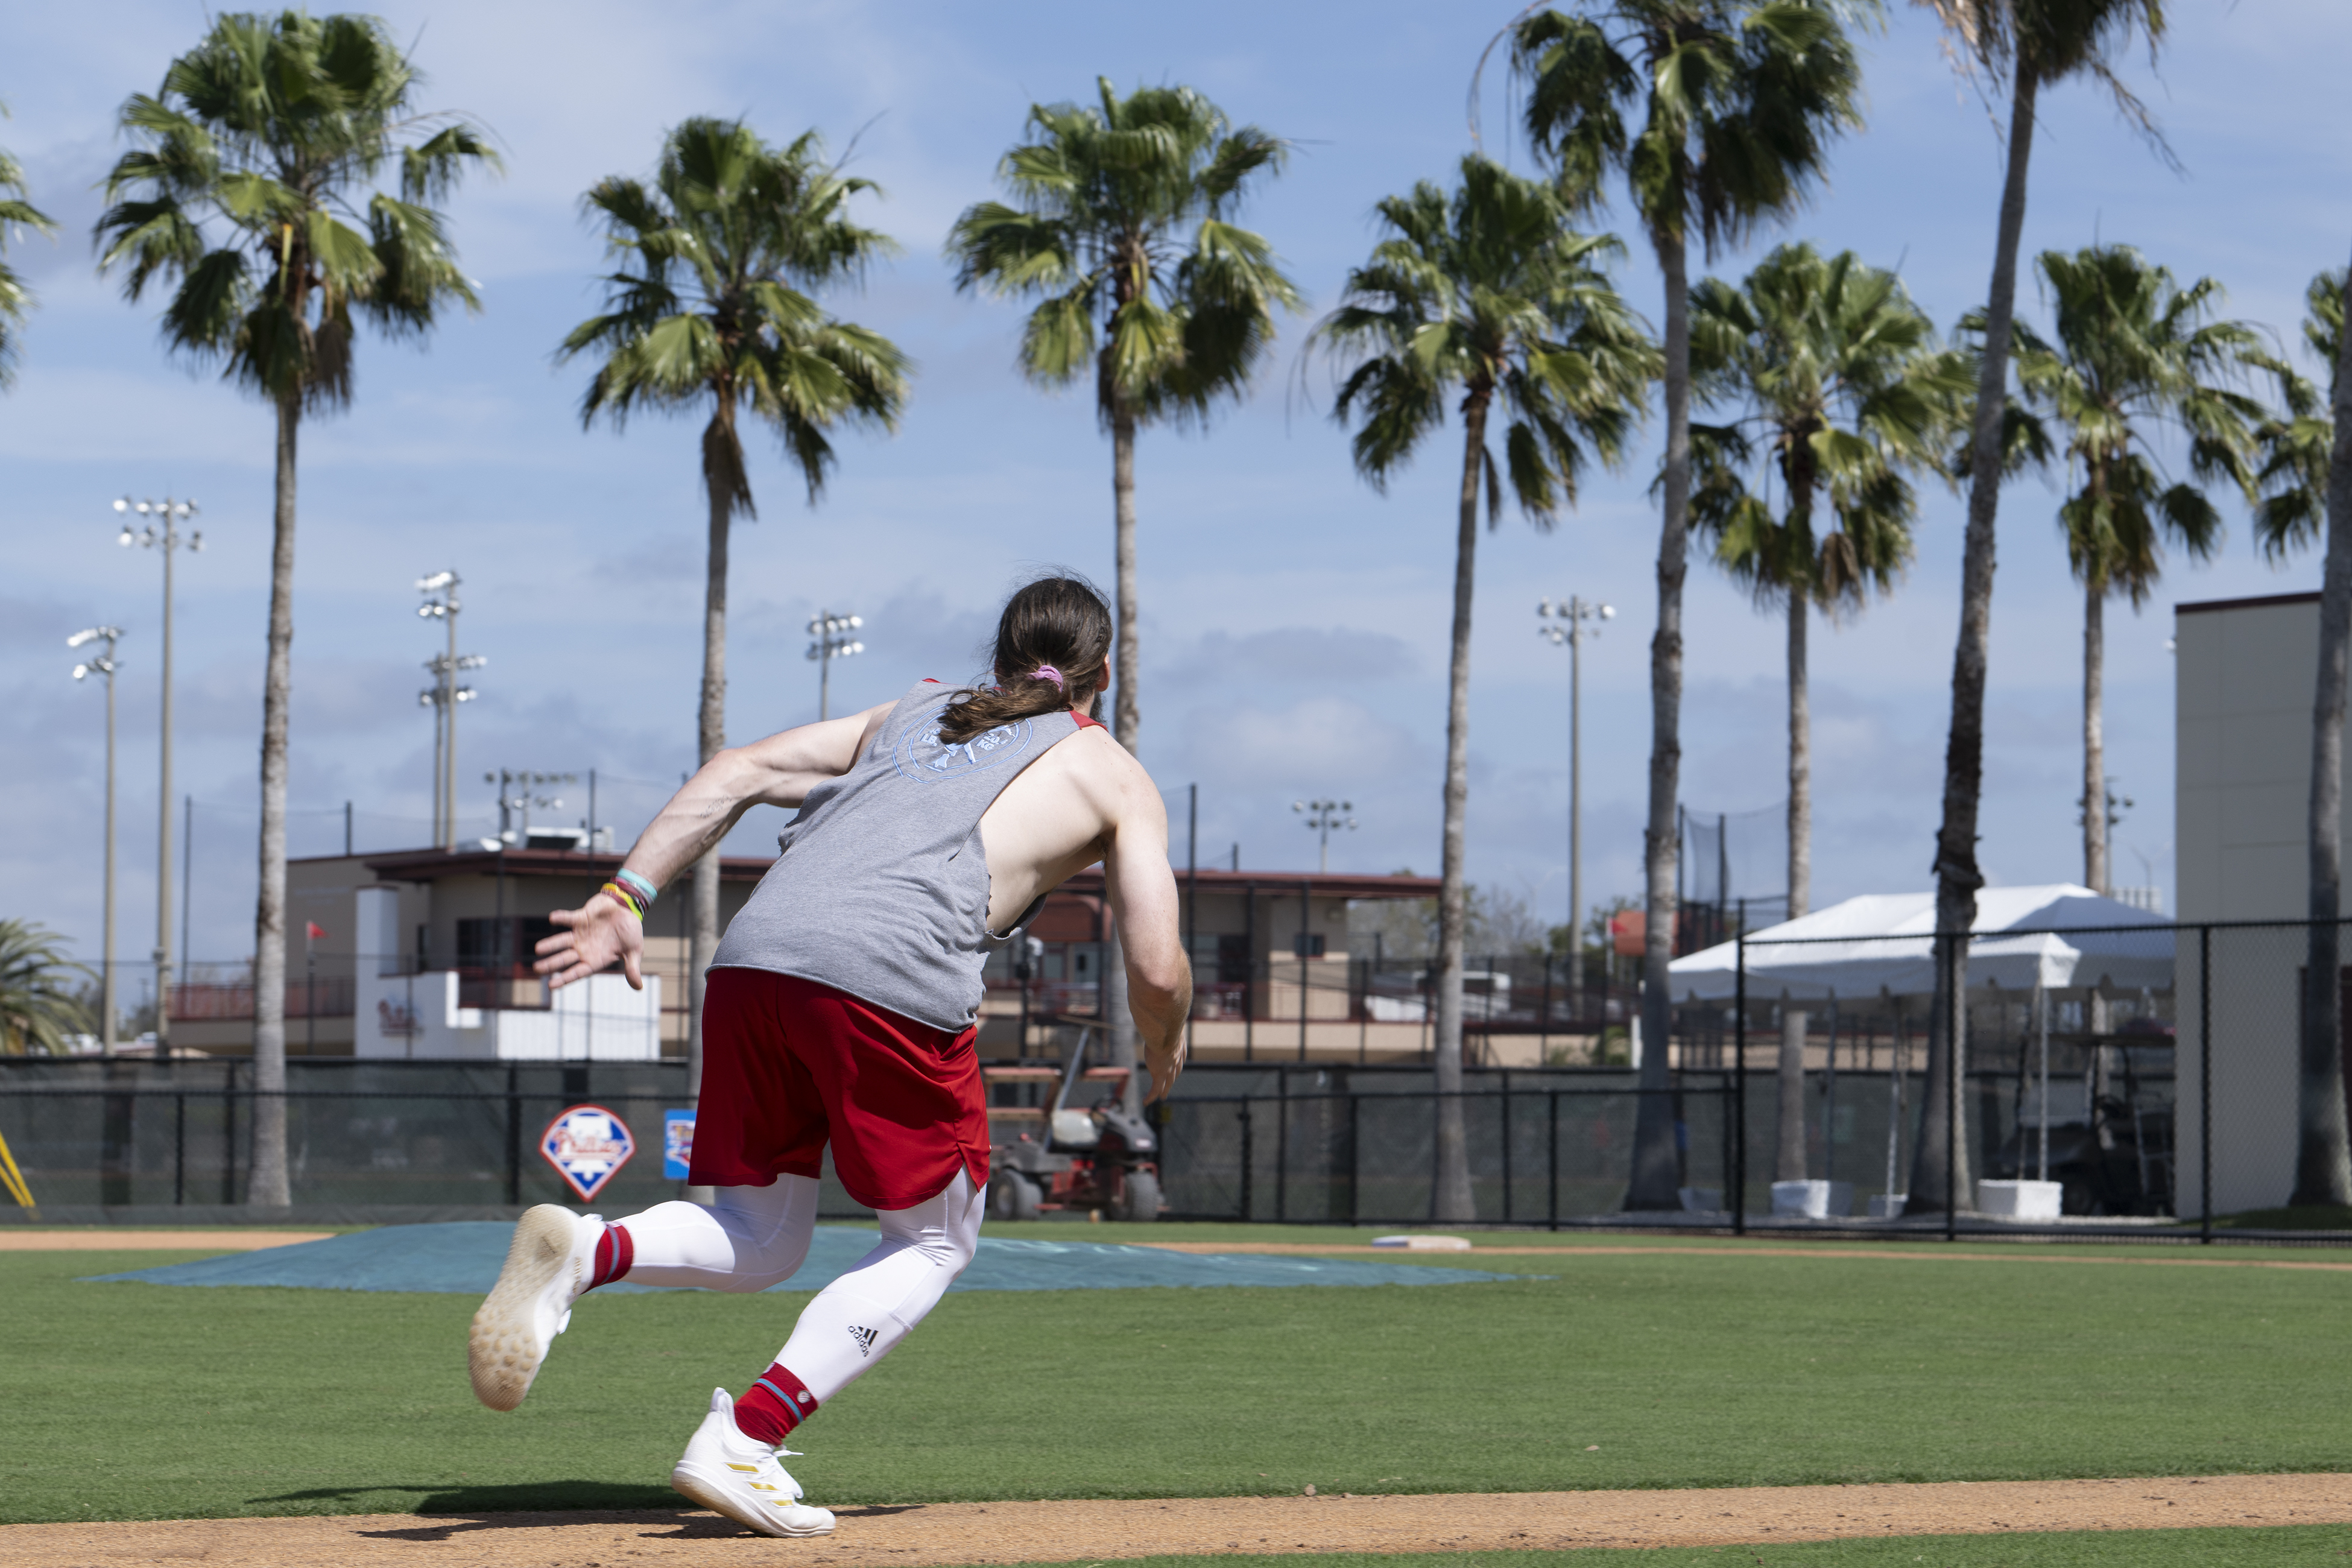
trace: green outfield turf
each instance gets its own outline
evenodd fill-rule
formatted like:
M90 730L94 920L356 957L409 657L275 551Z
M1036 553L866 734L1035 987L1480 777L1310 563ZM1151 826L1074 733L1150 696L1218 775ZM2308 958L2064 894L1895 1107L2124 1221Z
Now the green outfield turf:
M2338 1568L2352 1552L2352 1527L2315 1526L2103 1532L1918 1536L1799 1544L1562 1552L1481 1552L1444 1554L1435 1568ZM1281 1568L1433 1568L1428 1554L1304 1553L1282 1557ZM1118 1560L1115 1563L1022 1564L1012 1568L1202 1568L1216 1558L1171 1556Z
M822 1503L1056 1497L1451 1491L2309 1470L2352 1468L2352 1342L2341 1329L2352 1273L1741 1254L1727 1243L1696 1257L1662 1251L1477 1258L1522 1280L1433 1288L1143 1290L951 1295L907 1346L803 1429L795 1468ZM522 1411L500 1416L474 1405L463 1372L468 1298L77 1283L187 1255L0 1253L0 1296L10 1319L0 1381L9 1439L0 1456L0 1521L668 1504L664 1478L715 1383L740 1390L778 1349L802 1297L590 1296Z

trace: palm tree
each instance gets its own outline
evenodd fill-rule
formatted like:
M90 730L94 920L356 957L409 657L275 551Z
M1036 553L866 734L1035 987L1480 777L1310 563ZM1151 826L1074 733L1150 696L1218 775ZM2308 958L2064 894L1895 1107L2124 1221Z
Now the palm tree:
M172 63L156 95L133 95L120 110L120 129L139 146L120 157L104 184L110 206L97 224L103 268L124 266L126 294L135 301L159 276L178 280L161 319L166 345L272 404L277 420L274 538L260 769L262 796L256 956L254 1153L248 1201L263 1207L289 1203L284 1111L285 845L298 437L302 419L349 406L359 318L390 337L424 337L446 302L478 303L456 261L436 207L468 168L498 166L484 133L462 116L417 112L413 99L424 79L376 18L221 13L200 45ZM387 164L398 166L398 196L375 188Z
M1288 144L1251 125L1234 130L1223 110L1189 87L1145 88L1122 100L1107 79L1097 79L1098 105L1032 106L1028 139L1003 157L999 176L1013 203L983 202L965 209L949 235L959 289L1037 297L1019 349L1022 372L1044 386L1064 386L1092 372L1099 422L1112 436L1118 614L1114 736L1132 752L1139 722L1133 450L1138 426L1163 419L1201 426L1219 398L1239 398L1273 344L1276 308L1297 310L1301 300L1264 237L1228 221L1251 184L1281 170Z
M2209 559L2220 542L2222 522L2202 484L2224 477L2252 491L2254 429L2263 411L2254 399L2227 384L2267 361L2253 326L2212 318L2222 289L2210 277L2179 289L2168 269L2148 264L2133 247L2116 246L2042 254L2038 263L2056 310L2054 345L2018 330L2018 374L2028 405L2063 426L2067 467L2081 484L2058 512L2072 570L2084 589L2083 809L2084 883L2103 894L2110 884L2101 693L2104 669L2104 602L2118 593L2139 607L2160 575L2163 541L2168 537L2198 559ZM2147 442L2153 429L2171 426L2188 438L2191 479L2167 484Z
M1447 739L1436 963L1438 975L1434 1059L1438 1094L1436 1219L1475 1218L1460 1099L1470 636L1479 493L1484 485L1490 525L1498 522L1506 480L1522 512L1539 528L1550 528L1562 505L1573 505L1589 451L1614 466L1659 368L1655 348L1601 268L1621 247L1614 237L1580 235L1570 227L1572 204L1555 184L1519 177L1475 154L1464 159L1452 194L1427 181L1377 205L1388 236L1348 279L1342 303L1317 327L1314 339L1348 365L1335 402L1335 418L1358 422L1352 450L1357 469L1379 489L1444 421L1448 399L1457 403L1465 436L1457 499ZM1499 468L1488 440L1489 420L1507 420Z
M2340 969L2342 752L2347 686L2347 649L2352 649L2352 334L2344 329L2352 309L2352 272L2337 270L2315 277L2307 293L2306 341L2330 370L2330 413L2325 416L2310 385L2280 365L2287 417L2266 422L2260 432L2264 459L2257 482L2264 496L2254 513L2257 536L2273 558L2325 531L2326 546L2307 825L2309 921L2300 1058L2298 1154L2293 1204L2352 1204L2352 1137L2347 1137L2340 1037L2340 994L2334 981Z
M2282 563L2296 550L2324 541L2326 528L2326 489L2333 447L2332 412L2311 382L2283 361L2273 370L2280 388L2283 409L2262 422L2255 431L2261 456L2253 523L2257 543L2268 560ZM2305 342L2330 371L2331 395L2342 351L2348 269L2336 268L2315 275L2306 291Z
M61 936L33 921L0 918L0 1055L65 1054L71 1050L71 1036L89 1033L93 1020L88 999L72 987L72 983L93 978L88 967L67 959Z
M2007 159L1969 443L1968 517L1963 546L1961 616L1956 647L1942 816L1935 854L1940 979L1929 1022L1928 1064L1908 1213L1938 1213L1970 1192L1966 1139L1948 1146L1946 1134L1966 1120L1956 1101L1965 1061L1966 934L1973 925L1976 892L1984 883L1976 855L1982 769L1984 704L1999 487L2014 467L2004 446L2017 263L2036 107L2041 90L2074 76L2090 76L2106 85L2122 111L2161 148L2150 117L2114 73L2113 62L2138 31L2147 35L2152 56L2164 30L2164 0L1915 0L1942 20L1963 73L1979 72L2010 90Z
M16 333L31 307L31 295L17 274L5 262L5 249L15 230L27 228L53 235L56 224L25 198L26 189L21 166L5 150L0 150L0 388L12 384L17 353ZM6 114L5 105L0 105L0 118Z
M620 175L601 180L583 198L623 264L606 279L606 312L581 323L564 340L558 357L602 356L580 407L584 426L604 414L619 428L638 410L709 409L702 438L702 474L708 506L703 663L698 724L698 760L707 763L725 744L727 573L732 516L757 516L738 421L745 409L772 426L814 505L836 457L826 432L844 422L893 429L907 395L909 361L880 332L826 315L810 294L826 286L857 282L873 261L896 250L889 237L849 220L849 200L877 188L823 162L824 142L813 130L782 147L771 147L742 121L697 116L667 133L652 186ZM715 847L695 864L688 955L689 1097L699 1091L704 974L719 936L719 855Z
M1877 0L1585 0L1571 13L1548 10L1522 18L1511 30L1515 68L1529 83L1525 125L1539 151L1558 162L1562 187L1580 206L1600 198L1601 174L1620 167L1664 275L1666 441L1658 569L1659 618L1652 647L1653 730L1645 856L1647 918L1642 1026L1656 1047L1644 1053L1628 1209L1674 1209L1679 1180L1674 1115L1668 1098L1669 963L1675 948L1683 583L1685 578L1691 478L1690 363L1687 249L1694 229L1708 256L1802 203L1824 171L1830 138L1860 124L1860 67L1843 19L1875 16Z
M1851 251L1825 258L1805 243L1779 247L1737 288L1709 278L1692 290L1693 371L1700 398L1738 412L1729 424L1694 426L1693 525L1715 541L1716 559L1765 606L1786 612L1789 707L1788 914L1792 920L1810 911L1811 772L1807 646L1811 608L1834 616L1862 607L1872 589L1887 592L1912 558L1916 500L1906 471L1940 468L1939 454L1970 380L1965 358L1937 345L1932 322L1893 272L1863 265ZM1780 1109L1775 1180L1802 1180L1808 1175L1803 1066L1808 1014L1784 1006L1779 1068ZM1785 498L1779 512L1745 485L1741 471L1759 442ZM1827 502L1832 528L1815 531L1816 500Z
M1025 141L1003 158L998 174L1011 202L979 202L959 216L947 241L960 289L1036 298L1018 353L1023 374L1042 386L1065 386L1092 373L1099 424L1112 436L1116 616L1113 736L1132 752L1139 728L1139 626L1133 445L1139 426L1162 420L1200 429L1219 399L1238 399L1274 343L1276 309L1298 310L1302 300L1264 237L1230 221L1250 187L1281 170L1289 145L1252 125L1235 129L1217 105L1189 87L1144 88L1121 100L1108 79L1097 79L1097 104L1032 105ZM1132 1068L1137 1042L1126 1004L1126 967L1112 930L1103 960L1103 1015L1112 1025L1112 1063Z

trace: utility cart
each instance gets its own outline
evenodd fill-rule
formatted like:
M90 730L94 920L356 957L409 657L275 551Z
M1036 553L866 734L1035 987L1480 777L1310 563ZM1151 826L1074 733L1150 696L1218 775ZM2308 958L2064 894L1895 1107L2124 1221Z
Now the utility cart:
M1001 1219L1033 1219L1046 1212L1094 1210L1118 1221L1156 1221L1161 1206L1157 1135L1144 1119L1125 1110L1124 1097L1132 1072L1114 1066L1085 1067L1088 1041L1108 1035L1100 1026L1082 1026L1065 1065L1024 1064L983 1067L982 1077L993 1101L998 1085L1021 1086L1032 1100L1052 1091L1049 1104L990 1105L991 1157L990 1213ZM1100 1097L1087 1108L1072 1104L1083 1083Z

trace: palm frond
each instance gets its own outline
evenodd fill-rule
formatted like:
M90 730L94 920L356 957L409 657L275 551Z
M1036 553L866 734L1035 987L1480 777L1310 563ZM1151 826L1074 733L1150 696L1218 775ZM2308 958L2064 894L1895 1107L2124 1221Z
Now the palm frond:
M71 1050L71 1036L91 1032L92 1020L78 989L96 977L92 970L68 958L62 935L37 922L10 917L0 921L0 1053L17 1056L31 1054L59 1055Z
M853 221L849 203L878 189L825 163L824 141L814 130L773 147L742 121L694 116L666 133L652 184L614 175L596 183L583 197L584 211L600 224L621 268L604 279L605 310L574 327L559 346L559 357L603 356L580 405L583 424L605 415L622 426L635 411L708 405L703 471L707 491L724 516L756 515L735 421L740 407L770 425L814 502L836 458L826 432L845 421L894 428L906 396L911 363L885 335L830 315L815 295L821 289L856 282L872 261L897 249L889 236Z
M1742 531L1717 557L1764 607L1782 606L1795 592L1835 616L1860 606L1869 590L1890 588L1909 559L1916 507L1906 473L1944 468L1943 449L1962 433L1973 377L1966 353L1941 347L1930 321L1891 271L1868 266L1850 251L1826 257L1802 243L1776 247L1737 286L1709 279L1693 290L1694 357L1709 405L1737 416L1701 439L1694 426L1694 520L1719 534L1738 517ZM1742 470L1759 464L1785 499L1777 518L1748 489ZM1833 527L1816 529L1816 507Z
M2211 278L2183 285L2129 246L2105 246L2042 255L2036 263L2053 303L2055 338L2020 356L2020 384L2038 411L2064 431L2064 456L2080 486L2059 514L2076 575L2095 592L2118 588L2141 604L2161 574L2161 542L2167 538L2202 559L2217 545L2220 521L2201 487L2226 479L2252 498L2261 488L2263 406L2242 389L2252 375L2278 369L2251 325L2216 317L2222 291ZM2158 428L2168 426L2189 438L2191 482L2163 486L2145 449ZM2277 511L2277 528L2292 532L2293 508ZM2286 532L2263 533L2258 511L2258 533L2275 550Z
M1098 416L1199 423L1219 401L1243 394L1274 343L1274 312L1299 308L1299 295L1263 237L1234 225L1231 216L1250 186L1282 168L1289 145L1255 126L1233 130L1222 110L1189 87L1152 87L1122 96L1108 79L1099 79L1095 102L1032 106L1025 139L1001 160L998 179L1007 200L975 203L959 216L947 240L960 289L1035 300L1023 334L1021 367L1033 381L1063 385L1082 373L1081 355L1094 353Z
M355 308L394 335L423 332L446 300L474 303L471 287L455 267L439 215L426 203L445 198L465 169L496 166L495 153L463 116L417 114L412 100L420 78L380 22L360 16L315 16L291 12L218 15L196 47L173 61L158 91L126 100L117 121L131 143L103 182L110 205L97 225L101 270L121 269L127 295L137 300L160 278L177 285L163 313L163 336L173 350L220 364L226 377L257 395L316 410L341 406L351 395ZM404 166L404 201L373 189L378 174L394 161Z
M1339 377L1332 416L1355 426L1354 450L1359 472L1379 488L1443 420L1449 395L1497 411L1503 422L1502 458L1479 457L1491 521L1499 515L1505 486L1529 521L1543 528L1574 500L1586 462L1618 463L1660 366L1655 348L1601 270L1617 250L1612 237L1582 235L1568 226L1572 203L1550 182L1522 178L1475 154L1462 161L1458 184L1450 192L1427 182L1378 205L1388 232L1348 279L1340 302L1313 329L1311 351L1329 357Z

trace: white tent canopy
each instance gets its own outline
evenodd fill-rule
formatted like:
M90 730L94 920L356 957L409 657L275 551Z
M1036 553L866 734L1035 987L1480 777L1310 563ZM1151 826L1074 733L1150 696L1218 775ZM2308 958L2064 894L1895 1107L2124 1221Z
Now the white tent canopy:
M2167 920L2071 884L1980 889L1966 964L1970 989L1992 984L2015 991L2105 984L2130 990L2172 987L2175 940ZM1934 893L1862 895L1801 918L1750 933L1746 940L1747 991L1751 999L1815 1000L1828 995L1930 994L1935 985ZM1736 994L1738 942L1725 942L1672 962L1671 988L1675 1000L1729 1000Z

